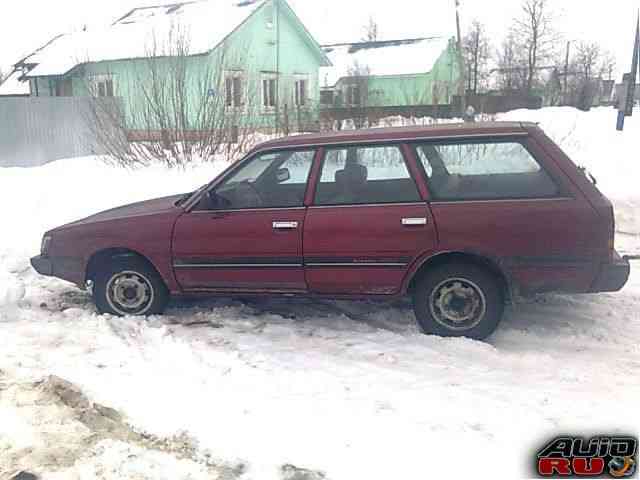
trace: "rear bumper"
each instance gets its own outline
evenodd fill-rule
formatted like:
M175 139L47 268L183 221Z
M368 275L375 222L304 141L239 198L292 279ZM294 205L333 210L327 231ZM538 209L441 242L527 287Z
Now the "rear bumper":
M53 276L53 264L51 260L47 257L39 255L30 259L31 264L34 269L40 274L46 276Z
M614 252L614 257L610 263L604 264L602 266L600 272L595 281L592 288L592 292L616 292L622 289L627 282L630 274L630 263L626 258L622 258L617 252Z

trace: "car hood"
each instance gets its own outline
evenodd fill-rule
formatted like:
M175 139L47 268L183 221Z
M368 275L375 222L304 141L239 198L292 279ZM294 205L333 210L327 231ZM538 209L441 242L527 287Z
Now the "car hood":
M175 195L166 197L139 202L103 211L85 218L65 225L58 228L63 228L116 220L124 219L141 216L145 216L169 212L178 209L175 204L185 195Z

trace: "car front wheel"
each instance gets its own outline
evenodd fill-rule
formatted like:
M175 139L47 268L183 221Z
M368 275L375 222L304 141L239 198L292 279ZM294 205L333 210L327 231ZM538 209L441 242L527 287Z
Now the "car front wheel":
M122 316L130 315L137 316L160 314L164 311L168 302L168 291L163 281L156 271L143 260L133 257L116 258L97 272L94 279L93 294L94 301L99 312Z
M424 333L448 337L465 337L481 340L493 333L502 319L504 308L504 292L499 282L492 273L481 267L472 264L453 263L439 266L429 271L418 281L414 294L414 309L419 325Z

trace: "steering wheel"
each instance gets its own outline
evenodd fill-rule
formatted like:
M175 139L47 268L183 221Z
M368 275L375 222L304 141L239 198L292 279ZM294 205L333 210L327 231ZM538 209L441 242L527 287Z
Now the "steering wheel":
M246 180L240 183L236 192L241 204L246 208L258 208L264 206L264 201L257 188L252 183Z

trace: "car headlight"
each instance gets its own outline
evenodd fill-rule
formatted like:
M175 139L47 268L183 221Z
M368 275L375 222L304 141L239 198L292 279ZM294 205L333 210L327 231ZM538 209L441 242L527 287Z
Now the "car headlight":
M50 246L52 239L53 238L49 235L45 235L42 239L41 246L41 255L46 255Z

